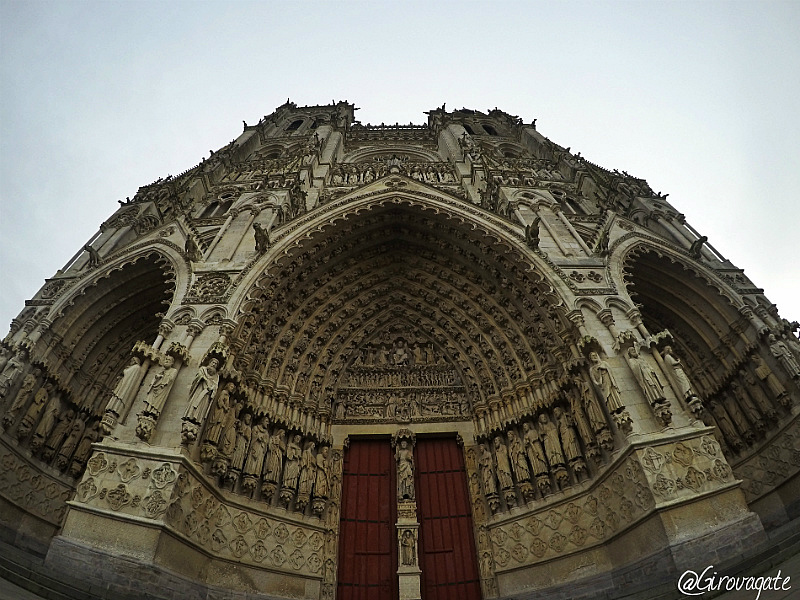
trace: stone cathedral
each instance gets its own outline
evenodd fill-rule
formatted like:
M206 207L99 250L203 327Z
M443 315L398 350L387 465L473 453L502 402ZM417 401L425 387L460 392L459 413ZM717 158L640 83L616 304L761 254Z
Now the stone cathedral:
M190 169L139 188L35 295L12 323L0 356L0 529L5 550L0 574L57 591L66 598L385 599L405 600L648 596L654 585L668 591L683 571L710 565L736 573L742 556L770 547L774 533L800 517L800 345L791 324L752 282L642 179L597 165L501 110L430 110L425 125L363 125L349 102L304 107L288 102Z

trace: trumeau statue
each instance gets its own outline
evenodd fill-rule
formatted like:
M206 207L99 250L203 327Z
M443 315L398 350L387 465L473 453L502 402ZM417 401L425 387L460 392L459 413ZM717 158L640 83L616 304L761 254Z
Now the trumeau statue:
M413 481L414 471L413 454L406 439L401 439L396 449L395 455L397 466L397 476L398 500L414 499L414 485Z

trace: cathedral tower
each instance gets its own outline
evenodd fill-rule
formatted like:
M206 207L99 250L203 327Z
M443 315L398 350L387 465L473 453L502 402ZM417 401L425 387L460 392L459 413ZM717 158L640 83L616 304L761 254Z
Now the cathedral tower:
M430 110L426 125L360 125L349 102L300 107L288 102L184 173L143 186L28 303L3 341L0 362L0 518L4 541L26 558L32 577L58 583L67 596L128 598L147 593L154 597L471 599L562 596L568 584L574 597L629 594L647 583L672 584L685 569L729 563L798 515L800 494L800 346L793 329L753 283L642 179L599 167L502 111Z

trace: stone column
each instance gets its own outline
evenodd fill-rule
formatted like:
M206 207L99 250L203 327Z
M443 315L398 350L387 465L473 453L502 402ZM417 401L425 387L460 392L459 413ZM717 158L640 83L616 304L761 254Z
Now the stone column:
M414 464L413 451L415 440L414 433L407 429L401 429L393 435L392 444L395 449L395 457L397 465L397 518L398 568L399 596L400 600L421 600L421 570L419 566L418 546L419 538L419 526L415 496L414 479Z

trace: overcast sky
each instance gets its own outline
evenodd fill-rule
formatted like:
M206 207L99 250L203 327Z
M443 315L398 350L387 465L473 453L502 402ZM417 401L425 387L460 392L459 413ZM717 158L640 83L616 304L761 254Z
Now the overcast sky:
M424 111L446 104L448 108L500 109L530 121L536 117L539 132L600 165L647 179L655 191L662 191L710 243L749 275L786 318L800 320L800 258L796 252L800 205L797 188L800 167L800 2L412 2L46 2L0 1L0 338L31 296L86 243L124 198L160 177L184 171L241 133L243 120L253 123L289 99L301 105L347 100L362 108L356 115L363 123L425 123Z

